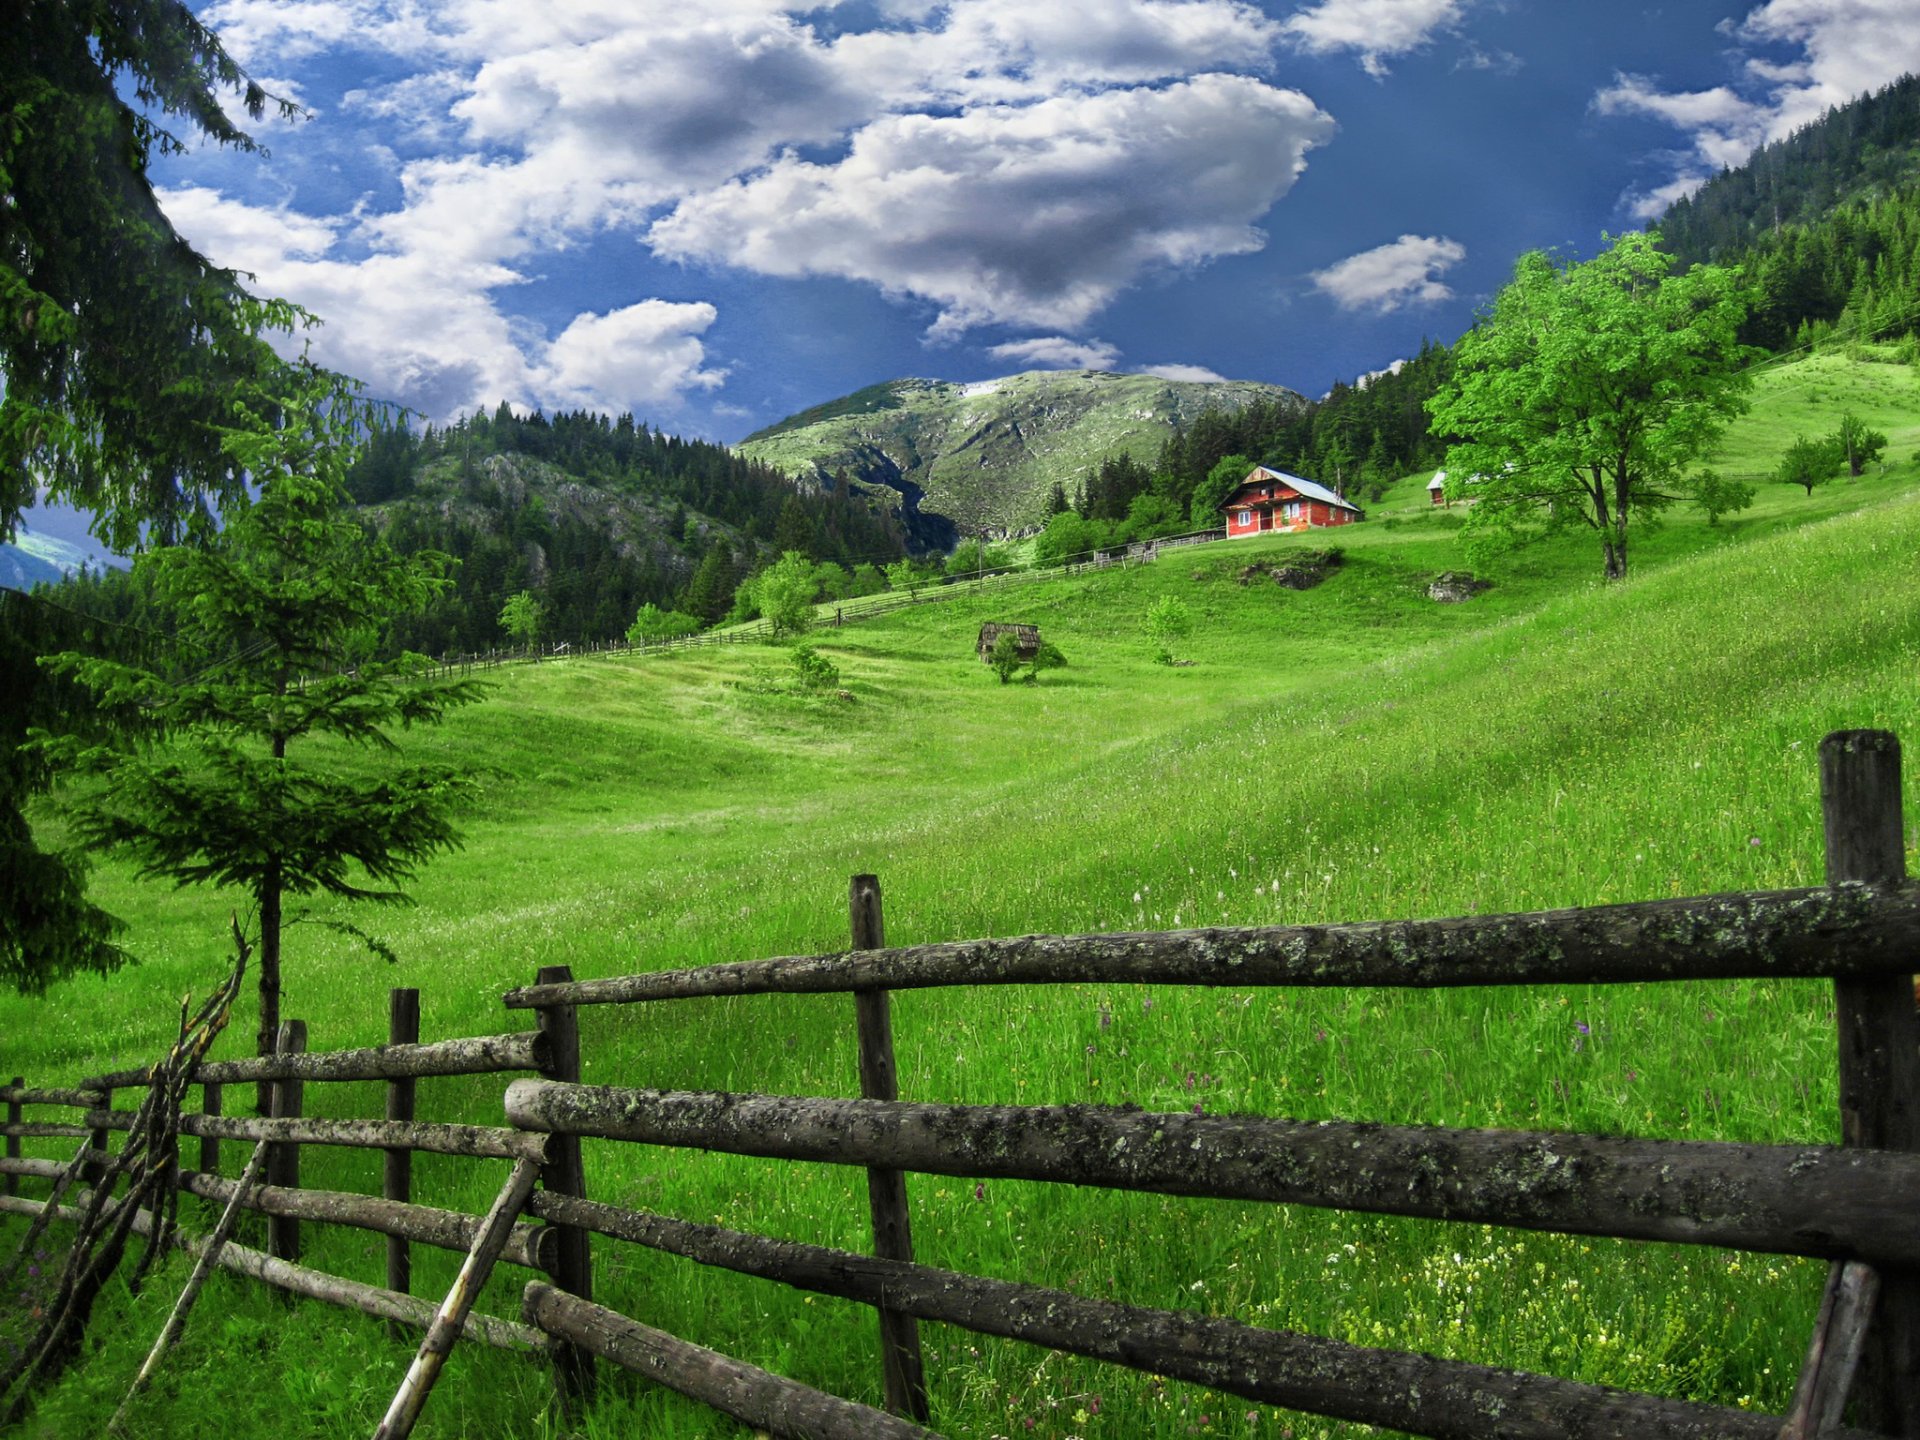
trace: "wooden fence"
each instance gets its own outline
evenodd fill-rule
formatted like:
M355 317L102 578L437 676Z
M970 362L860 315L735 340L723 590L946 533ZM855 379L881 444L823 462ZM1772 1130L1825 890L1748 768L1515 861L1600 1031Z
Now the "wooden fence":
M507 1128L381 1122L305 1121L281 1103L279 1119L238 1121L205 1112L181 1128L203 1137L451 1149L457 1154L543 1157L545 1186L518 1202L544 1225L519 1227L505 1255L549 1274L526 1287L521 1325L476 1332L491 1343L560 1347L568 1387L586 1384L596 1354L776 1434L833 1437L927 1435L930 1405L917 1323L933 1320L1206 1386L1247 1400L1449 1440L1692 1440L1920 1437L1920 1039L1911 982L1920 962L1920 887L1905 878L1898 742L1883 731L1831 734L1820 748L1828 885L1516 915L1417 921L982 940L888 949L875 878L853 879L848 951L578 982L551 970L504 1001L541 1017L538 1031L489 1039L206 1065L201 1077L219 1083L534 1071L506 1086ZM1769 1145L1046 1106L950 1105L899 1099L888 995L900 988L1087 982L1229 987L1604 984L1780 977L1831 977L1838 1030L1841 1145ZM916 1264L904 1178L913 1172L1272 1202L1828 1258L1830 1278L1789 1415L1770 1416L1255 1326ZM776 993L851 993L859 1042L860 1097L841 1099L580 1085L574 1007ZM878 1310L884 1414L742 1364L592 1303L588 1233L865 1304ZM609 1205L584 1196L578 1160L582 1138L864 1167L868 1175L874 1253L862 1255ZM9 1089L7 1179L52 1177L58 1162L17 1159L19 1135L103 1135L121 1122L100 1095L138 1079L116 1074L65 1091ZM270 1215L365 1225L421 1243L472 1244L476 1217L421 1214L406 1196L325 1198L276 1184ZM357 1303L339 1284L288 1284L285 1258L263 1256L248 1273L338 1303ZM81 1109L80 1121L50 1130L20 1119L29 1103ZM402 1319L403 1282L355 1307ZM181 1185L210 1196L228 1193L205 1163ZM9 1195L0 1207L32 1211L38 1204Z

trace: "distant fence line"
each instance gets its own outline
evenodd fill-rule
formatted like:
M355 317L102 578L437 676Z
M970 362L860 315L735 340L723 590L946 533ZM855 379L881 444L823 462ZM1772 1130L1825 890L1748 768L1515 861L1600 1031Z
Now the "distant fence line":
M921 605L938 604L1000 590L1029 581L1153 563L1161 550L1224 539L1225 530L1208 530L1146 542L1136 542L1083 553L1056 564L1007 567L958 576L935 576L904 591L894 590L815 604L813 628L835 628ZM497 648L439 658L426 673L448 677L503 665L599 655L668 652L719 645L764 642L774 637L773 625L763 619L738 625L718 627L685 635L635 641L623 638L562 643L547 648Z
M415 1413L453 1334L554 1358L563 1395L587 1394L596 1355L775 1434L846 1439L927 1435L931 1408L917 1323L928 1319L1202 1385L1243 1399L1448 1440L1804 1440L1920 1433L1920 1378L1911 1362L1920 1290L1920 1036L1911 981L1920 946L1920 886L1905 877L1898 741L1882 731L1829 734L1819 749L1829 885L1506 916L968 941L888 948L876 878L853 877L848 951L583 981L554 966L502 999L508 1011L533 1011L535 1030L419 1044L417 991L392 992L389 1046L306 1054L303 1025L289 1021L276 1056L202 1064L203 1110L181 1116L180 1131L201 1138L200 1166L178 1176L181 1190L222 1202L243 1188L218 1173L222 1139L273 1142L269 1183L241 1200L270 1218L267 1252L230 1247L219 1263L282 1288L429 1330L415 1367L427 1376L389 1414ZM1086 1106L952 1105L899 1099L889 998L893 988L1089 982L1270 987L1616 984L1787 976L1833 978L1841 1093L1841 1145L1759 1144L1137 1111ZM925 1266L915 1261L906 1184L908 1173L1031 1180L1820 1257L1831 1261L1828 1286L1789 1414L1771 1416L1262 1327ZM853 996L860 1098L713 1093L581 1084L577 1006L824 991ZM590 1234L868 1305L880 1312L883 1414L645 1326L593 1300ZM862 1255L612 1205L585 1195L581 1142L664 1146L866 1168L874 1253ZM18 1195L20 1181L64 1183L132 1122L111 1096L141 1083L143 1071L120 1071L59 1088L6 1087L5 1211L35 1215L47 1204ZM485 1218L415 1202L404 1163L414 1149L514 1162L514 1173ZM347 1224L388 1236L387 1284L327 1275L299 1264L301 1223ZM506 1125L419 1124L411 1106L418 1078L501 1073ZM380 1197L301 1188L298 1149L311 1143L385 1149L389 1159ZM383 1120L304 1119L303 1084L375 1078L388 1082ZM409 1245L467 1250L468 1261L440 1313L409 1295ZM469 1314L473 1292L495 1259L536 1271L517 1322ZM222 1117L221 1086L255 1080L273 1087L270 1119ZM72 1160L21 1155L21 1139L81 1139ZM72 1121L26 1121L27 1106L80 1111Z

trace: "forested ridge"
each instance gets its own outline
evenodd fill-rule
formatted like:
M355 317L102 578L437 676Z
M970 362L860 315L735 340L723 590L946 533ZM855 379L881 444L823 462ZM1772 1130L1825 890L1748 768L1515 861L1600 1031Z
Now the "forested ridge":
M1920 329L1920 77L1909 75L1765 147L1670 207L1655 227L1678 269L1706 263L1741 267L1755 297L1741 339L1770 351L1858 339L1897 339ZM1446 446L1428 433L1425 404L1452 372L1452 347L1431 341L1396 370L1335 387L1296 413L1259 405L1237 413L1209 412L1171 439L1157 468L1166 485L1188 498L1219 460L1237 454L1327 483L1364 502L1400 473L1441 464Z
M364 520L404 556L431 549L453 556L452 583L424 612L395 618L391 646L439 655L509 644L501 619L503 603L524 590L541 604L543 640L580 643L624 635L642 604L681 610L710 623L727 615L739 583L767 560L789 549L844 567L893 561L906 551L894 516L839 479L815 486L739 456L723 445L675 436L633 419L585 412L517 416L506 405L419 432L399 423L372 432L345 480ZM62 602L130 625L162 626L143 589L127 574L87 576L61 587Z

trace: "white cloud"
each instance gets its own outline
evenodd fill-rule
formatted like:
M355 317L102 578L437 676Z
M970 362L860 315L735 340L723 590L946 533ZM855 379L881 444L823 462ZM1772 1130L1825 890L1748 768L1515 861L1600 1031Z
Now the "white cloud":
M1065 96L1025 106L986 106L951 116L889 115L859 130L845 159L827 165L785 155L764 172L690 198L651 228L648 240L663 256L730 263L768 275L838 275L932 301L941 308L933 333L950 336L985 322L1078 328L1145 272L1259 250L1265 238L1253 225L1292 185L1308 150L1330 134L1333 122L1303 95L1237 76L1207 75L1168 87Z
M1640 219L1656 219L1673 201L1695 190L1722 167L1741 165L1758 146L1787 136L1832 109L1920 67L1920 5L1914 0L1767 0L1724 31L1744 45L1790 45L1800 53L1786 62L1754 54L1745 57L1745 84L1698 91L1664 91L1652 77L1623 75L1595 96L1594 107L1600 114L1637 113L1661 119L1687 135L1690 149L1675 158L1670 180L1624 198L1629 209Z
M593 237L627 233L665 258L723 264L773 276L836 275L935 306L942 338L987 322L1074 332L1143 275L1261 249L1263 219L1334 125L1306 96L1259 81L1290 29L1246 0L879 0L879 23L784 0L554 0L530 10L517 0L215 0L202 14L245 65L287 73L326 55L381 79L346 93L322 125L333 147L379 167L367 191L347 213L324 218L182 190L172 202L196 213L216 261L262 252L262 282L334 321L321 345L333 360L439 415L450 398L563 404L582 394L680 395L720 383L701 340L712 320L675 310L659 356L622 381L609 355L663 314L640 304L577 317L551 344L514 316L514 289ZM1291 39L1334 33L1304 14ZM1381 54L1419 43L1395 28ZM812 23L825 10L840 29Z
M1353 255L1311 275L1314 285L1344 309L1369 310L1384 314L1412 305L1436 303L1453 297L1453 291L1439 277L1466 257L1465 247L1452 239L1406 234L1387 244Z
M1190 364L1170 363L1137 367L1137 373L1177 382L1223 382L1228 378L1207 367Z
M1083 370L1112 370L1121 354L1117 348L1103 341L1077 341L1063 336L1049 336L991 346L988 352L995 358L1035 367Z
M717 318L715 307L704 303L674 303L653 299L602 314L578 315L546 349L536 376L537 390L556 406L608 411L674 406L689 388L714 389L723 383L725 371L703 368L704 350L699 337Z
M1297 12L1283 22L1283 29L1301 49L1318 54L1347 50L1359 53L1364 70L1378 78L1387 74L1386 58L1407 54L1424 46L1435 33L1455 27L1461 18L1468 0L1324 0Z
M401 400L437 420L498 402L654 412L675 409L689 390L715 388L725 372L705 367L701 336L716 319L713 306L648 300L602 315L582 314L551 342L500 312L491 293L522 279L510 268L419 250L374 254L352 261L327 257L340 240L339 222L315 219L283 208L248 205L199 186L163 192L162 203L177 229L203 252L256 274L262 290L294 298L330 322L309 335L316 360L364 380L374 398Z
M1364 388L1374 380L1399 374L1408 362L1405 357L1395 359L1384 367L1369 371L1358 377L1355 388Z

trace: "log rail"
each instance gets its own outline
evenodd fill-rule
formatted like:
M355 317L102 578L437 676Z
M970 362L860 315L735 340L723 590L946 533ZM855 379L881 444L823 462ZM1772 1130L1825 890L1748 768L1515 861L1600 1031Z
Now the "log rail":
M181 1189L219 1201L237 1188L214 1173L221 1139L346 1146L514 1160L516 1177L486 1220L415 1203L391 1168L382 1198L268 1185L243 1201L285 1224L325 1220L540 1270L553 1282L528 1285L521 1325L443 1311L423 1356L441 1355L458 1325L492 1344L536 1349L556 1362L563 1398L590 1397L594 1355L637 1371L775 1435L930 1435L916 1324L927 1319L1176 1378L1254 1401L1446 1440L1776 1440L1920 1438L1920 1046L1911 979L1920 966L1920 884L1905 876L1898 742L1881 731L1830 734L1820 747L1828 885L1522 914L1342 924L1011 938L887 948L873 876L855 876L850 950L577 982L557 966L503 997L506 1009L536 1012L534 1031L423 1044L396 1019L389 1046L202 1064L203 1113L182 1115L180 1132L202 1137L201 1169L180 1175ZM894 989L1019 984L1421 988L1792 977L1833 979L1842 1101L1841 1146L1765 1145L1056 1106L944 1105L899 1099L886 997ZM905 1186L911 1173L1027 1180L1288 1204L1828 1258L1834 1265L1790 1415L1773 1417L1245 1325L1230 1318L1156 1309L922 1266L913 1258ZM854 995L860 1033L859 1100L582 1085L575 1006L782 993ZM592 1304L589 1234L865 1304L880 1312L886 1415L779 1378ZM759 1237L586 1199L581 1139L864 1167L868 1171L875 1249L866 1255ZM144 1085L146 1071L120 1071L62 1090L6 1085L1 1211L30 1214L55 1203L17 1197L20 1179L63 1183L133 1120L112 1093ZM433 1323L428 1303L230 1245L219 1262L280 1286L416 1326ZM507 1126L424 1124L410 1118L416 1077L516 1072L504 1095ZM304 1082L386 1080L388 1120L322 1120L299 1113ZM221 1086L258 1081L295 1098L269 1119L219 1115ZM20 1155L21 1138L93 1136L71 1164ZM25 1119L24 1105L67 1106L71 1120Z

